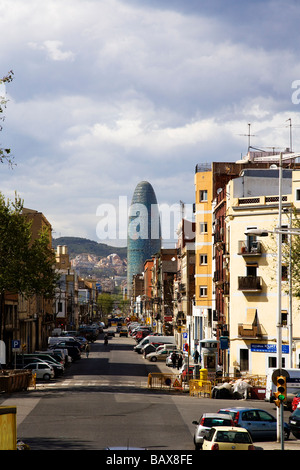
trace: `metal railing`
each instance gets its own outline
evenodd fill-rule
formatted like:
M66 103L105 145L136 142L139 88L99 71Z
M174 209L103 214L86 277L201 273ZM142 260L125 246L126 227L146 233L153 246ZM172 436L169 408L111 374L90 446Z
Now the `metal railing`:
M195 396L199 397L203 396L206 397L211 398L212 389L212 385L211 381L199 380L193 379L189 381L189 392L190 396Z
M155 373L149 373L148 376L148 385L147 383L148 388L154 389L167 390L171 391L176 390L182 391L189 386L188 384L182 381L181 374Z

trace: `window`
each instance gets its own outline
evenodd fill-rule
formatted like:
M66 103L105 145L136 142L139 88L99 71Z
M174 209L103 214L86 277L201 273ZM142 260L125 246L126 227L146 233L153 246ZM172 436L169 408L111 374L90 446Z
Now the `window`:
M200 190L199 193L199 198L200 202L203 201L207 201L208 195L207 190Z
M207 265L208 261L208 259L207 254L200 254L200 265Z
M255 277L257 276L257 267L258 267L257 263L252 263L254 264L248 263L246 266L246 274L248 278L248 276Z
M207 286L200 286L200 297L207 297Z
M282 281L287 281L288 279L288 266L284 265L282 265Z
M296 200L299 201L300 201L300 189L296 189Z
M208 226L207 222L204 222L200 223L200 233L207 233Z

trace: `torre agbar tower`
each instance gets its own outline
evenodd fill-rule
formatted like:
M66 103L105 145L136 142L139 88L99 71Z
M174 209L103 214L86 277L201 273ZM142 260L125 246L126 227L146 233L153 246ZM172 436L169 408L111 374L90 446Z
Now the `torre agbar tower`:
M161 228L158 205L155 193L151 184L146 181L142 181L136 186L129 210L127 238L127 287L129 298L131 293L133 275L142 274L144 267L144 263L147 259L151 259L152 255L160 251L161 245Z

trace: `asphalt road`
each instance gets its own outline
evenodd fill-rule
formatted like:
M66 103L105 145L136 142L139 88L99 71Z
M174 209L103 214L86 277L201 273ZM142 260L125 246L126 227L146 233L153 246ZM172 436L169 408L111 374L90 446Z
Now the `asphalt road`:
M109 344L105 347L102 337L91 345L89 357L82 355L82 359L68 368L64 376L49 383L39 383L35 390L17 393L10 397L4 395L0 396L0 406L17 406L17 436L34 450L100 450L113 447L131 447L146 448L153 451L194 451L193 438L194 426L191 421L199 418L204 411L215 411L224 406L244 406L245 402L234 403L230 400L213 400L206 398L191 397L186 393L164 393L147 389L148 372L171 371L163 364L151 363L133 351L134 339L117 336L109 340ZM247 406L258 406L276 414L271 404L261 401L248 401ZM255 443L257 449L280 449L280 444L276 442L266 443ZM285 449L300 449L300 442L292 437L285 445Z

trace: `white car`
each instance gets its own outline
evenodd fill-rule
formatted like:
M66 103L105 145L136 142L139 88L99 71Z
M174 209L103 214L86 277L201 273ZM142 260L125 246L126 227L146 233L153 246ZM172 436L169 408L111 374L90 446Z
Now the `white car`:
M161 361L165 361L166 359L170 354L170 350L168 349L161 349L163 350L153 352L146 355L146 359L152 361L152 362ZM174 350L178 353L180 353L180 351L178 351Z
M45 362L37 362L35 363L31 363L25 366L24 369L28 369L32 370L32 372L36 374L36 378L48 381L52 378L54 378L54 370L52 366Z
M210 428L220 426L233 426L233 422L231 416L227 414L215 413L204 413L199 421L193 421L192 424L196 425L194 436L194 440L195 450L198 450L202 448L203 440L205 435Z

